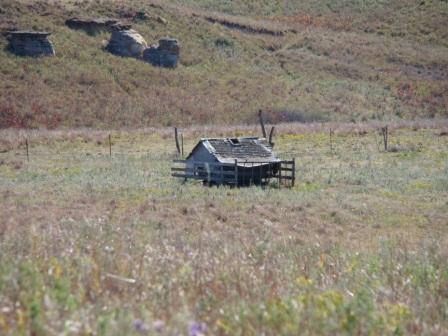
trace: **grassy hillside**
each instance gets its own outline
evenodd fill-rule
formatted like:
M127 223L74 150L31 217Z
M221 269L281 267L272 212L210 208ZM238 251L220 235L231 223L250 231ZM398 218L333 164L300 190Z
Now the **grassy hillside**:
M6 40L0 38L0 127L110 127L206 124L238 124L252 121L257 110L263 108L271 121L354 120L430 117L446 117L448 104L448 41L447 37L448 5L447 1L341 1L336 4L332 1L207 1L174 0L168 1L60 1L48 5L45 1L3 0L0 10L0 29L25 28L51 31L57 54L55 58L32 59L17 57L4 50ZM118 18L133 23L149 44L166 35L177 37L182 45L181 65L175 70L158 69L140 61L113 56L102 49L108 34L92 37L82 32L68 29L64 24L65 19L73 16ZM135 21L131 16L138 11L165 18L168 25L155 21Z
M198 335L205 323L209 335L444 335L448 329L448 274L447 267L448 157L447 122L443 129L423 128L418 123L406 128L390 127L390 153L377 150L380 140L375 125L281 125L275 146L282 157L297 157L297 185L291 189L266 188L208 188L196 183L183 183L170 177L169 169L174 150L170 130L113 133L113 156L109 157L106 131L30 132L30 161L26 162L23 147L14 147L24 136L16 131L0 131L0 186L0 335ZM213 134L231 135L254 132L250 128L214 128ZM191 149L199 135L197 129L188 129L184 131L187 150ZM330 126L336 131L331 149L326 126Z
M316 335L446 335L448 328L448 264L448 2L444 0L364 1L296 0L144 0L58 1L0 0L0 32L13 28L51 31L57 57L36 59L13 56L6 48L6 40L0 36L0 335ZM254 118L260 108L269 123L276 123L275 149L283 159L296 158L296 186L282 189L274 182L267 187L206 187L197 182L175 180L169 175L174 153L172 125L181 126L187 153L202 136L235 136L260 134ZM167 35L178 39L182 46L180 63L177 69L159 69L139 60L114 56L104 50L110 34L91 35L65 27L65 19L73 17L113 17L132 24L150 44ZM383 150L379 126L389 125L389 151ZM167 20L135 19L137 11ZM109 133L112 137L112 156L109 156ZM29 161L26 156L25 138L29 144Z

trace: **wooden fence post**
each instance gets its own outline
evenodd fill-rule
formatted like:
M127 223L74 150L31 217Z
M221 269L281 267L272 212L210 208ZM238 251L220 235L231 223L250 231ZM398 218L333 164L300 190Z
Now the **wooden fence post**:
M238 188L238 170L237 159L235 159L235 184Z
M205 165L207 176L207 181L209 186L210 186L211 180L211 171L210 166L208 162L206 162Z
M294 187L295 183L295 158L293 158L292 171L292 181L291 186Z
M111 139L111 135L110 133L108 137L109 141L109 153L111 157L112 155L112 146Z
M178 131L177 127L174 128L175 136L175 142L178 155L179 154L181 153L178 137Z
M252 162L251 165L251 178L250 185L253 185L254 183L254 162Z
M279 187L281 187L282 179L282 162L280 162L279 169L279 174L278 179Z
M183 159L184 157L184 145L183 134L181 134L181 153Z
M268 172L267 174L268 178L268 182L269 182L272 175L271 166L271 162L269 162L268 165Z
M333 151L333 141L332 137L333 135L333 131L330 127L330 150Z
M224 169L223 165L220 165L220 172L221 178L221 182L220 184L224 185L224 174L223 169L224 171L223 167Z
M25 142L26 146L26 152L27 160L29 163L29 149L28 140L27 138Z
M384 126L386 127L382 127L381 129L383 137L384 146L384 150L387 151L388 151L388 126Z

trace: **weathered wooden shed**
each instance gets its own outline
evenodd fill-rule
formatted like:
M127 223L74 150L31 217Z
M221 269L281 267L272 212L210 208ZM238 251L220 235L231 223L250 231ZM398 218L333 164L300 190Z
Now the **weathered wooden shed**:
M218 185L225 184L240 186L245 186L253 184L259 185L266 184L271 178L277 178L281 184L288 180L290 185L294 184L295 175L294 174L295 164L294 160L290 161L281 160L273 151L272 148L264 138L250 137L242 137L238 138L205 138L200 140L185 160L175 160L174 163L183 165L183 167L176 166L172 168L173 176L188 179L196 179L204 181L205 183Z

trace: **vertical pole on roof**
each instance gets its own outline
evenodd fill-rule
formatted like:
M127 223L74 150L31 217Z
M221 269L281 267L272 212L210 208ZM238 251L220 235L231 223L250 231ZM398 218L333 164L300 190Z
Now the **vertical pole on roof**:
M269 145L272 147L274 147L274 145L273 141L272 141L275 128L275 126L272 126L271 131L270 129L269 140Z
M259 110L258 114L259 116L259 121L261 126L263 137L265 138L267 137L265 128L262 114L262 110Z
M238 188L238 170L237 159L235 159L235 184Z

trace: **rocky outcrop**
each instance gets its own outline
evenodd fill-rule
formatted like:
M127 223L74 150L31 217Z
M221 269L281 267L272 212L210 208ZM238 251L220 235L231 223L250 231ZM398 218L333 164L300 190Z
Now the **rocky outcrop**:
M133 19L136 20L141 20L145 21L150 20L151 16L145 12L141 11L137 11L133 16Z
M132 19L135 21L146 21L158 23L165 25L168 23L166 19L160 16L156 16L150 15L145 12L143 12L139 11L141 12L136 12Z
M136 31L132 29L130 25L124 25L121 24L112 26L112 34L106 49L113 54L125 57L141 58L143 51L147 48L147 44L143 37Z
M176 39L168 38L164 38L159 40L159 45L152 46L146 49L143 53L143 59L148 62L156 66L171 68L175 68L177 66L180 54L180 47Z
M88 19L72 18L67 20L66 20L65 24L71 29L82 30L88 34L93 36L99 34L103 32L111 31L111 27L120 22L115 19Z
M24 56L30 56L34 57L45 56L55 56L55 51L52 42L47 38L51 33L47 32L27 31L13 31L7 32L7 38L9 42L9 50L17 55Z

